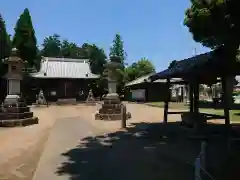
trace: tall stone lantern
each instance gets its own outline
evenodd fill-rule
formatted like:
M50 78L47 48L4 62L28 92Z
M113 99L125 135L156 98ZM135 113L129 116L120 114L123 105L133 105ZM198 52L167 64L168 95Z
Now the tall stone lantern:
M0 126L6 126L10 127L15 126L24 126L38 123L38 118L34 117L33 112L30 111L30 107L27 106L25 102L21 101L20 97L21 91L22 70L24 66L24 62L19 58L18 54L18 50L14 48L10 57L3 62L8 65L8 71L5 77L7 80L7 95L4 102L1 107L0 110Z
M108 81L108 93L104 99L104 102L99 110L100 111L95 114L95 119L98 120L123 120L123 121L131 117L131 114L128 112L126 112L126 107L121 101L118 94L117 93L117 81L118 77L120 74L117 70L122 68L122 65L119 57L113 56L115 57L111 57L109 62L105 65L105 69L104 74L105 76Z
M106 98L111 99L118 99L119 97L117 93L117 81L119 74L118 69L120 69L122 68L122 64L119 62L121 62L119 57L115 56L113 56L109 59L111 60L105 65L105 69L104 74L108 82L108 91L109 91L106 97Z
M19 101L21 92L21 86L22 74L22 70L24 66L24 62L18 57L18 51L16 48L12 49L12 53L10 57L3 62L8 65L8 71L5 77L7 80L7 95L4 102L9 104L16 103Z

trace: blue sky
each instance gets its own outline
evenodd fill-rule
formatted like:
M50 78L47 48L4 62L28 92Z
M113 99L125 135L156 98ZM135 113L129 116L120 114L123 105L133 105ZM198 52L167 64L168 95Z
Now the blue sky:
M194 47L198 54L209 50L192 40L192 37L187 28L183 26L184 12L189 5L189 0L124 0L70 0L66 1L60 0L1 0L1 5L0 10L7 25L8 32L13 34L15 24L19 16L25 8L29 8L38 41L38 44L42 44L44 37L58 33L63 39L67 39L80 45L85 42L94 43L103 48L108 55L111 43L116 33L120 33L124 41L125 50L128 54L127 63L131 63L138 60L143 57L149 58L153 63L158 71L167 67L172 60L179 60L194 55Z

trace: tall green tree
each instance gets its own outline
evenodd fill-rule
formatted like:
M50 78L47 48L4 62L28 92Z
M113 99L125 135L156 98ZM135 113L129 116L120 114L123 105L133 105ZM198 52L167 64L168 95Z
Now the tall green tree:
M22 59L27 61L30 66L32 66L34 65L34 61L37 55L37 41L34 30L30 13L28 9L26 8L22 14L20 16L17 22L14 31L15 29L15 34L13 38L13 47L15 47L19 50L20 56Z
M118 62L122 65L120 67L116 69L116 75L118 78L118 83L117 90L119 94L123 93L124 89L124 85L126 81L125 64L126 57L127 55L124 49L124 43L120 34L116 34L114 39L113 42L112 46L110 48L110 54L109 52L110 61L120 61Z
M2 60L10 56L11 52L11 43L10 36L7 32L5 22L3 19L2 15L0 13L0 77L4 75L7 71L7 66L2 63Z
M190 29L188 30L192 33L194 41L202 43L205 46L214 49L224 46L225 54L228 60L236 60L237 51L239 47L240 42L240 38L239 34L240 30L240 12L237 7L239 2L236 0L191 0L191 6L186 10L184 24Z
M57 34L55 34L51 36L45 38L43 43L42 45L41 56L50 57L60 57L61 55L61 48L62 44L61 43L60 36Z
M110 53L109 55L110 57L115 56L120 57L121 62L124 66L124 62L125 60L127 55L124 49L124 43L121 36L119 35L121 34L116 34L114 39L113 42L113 43L110 49Z
M125 71L126 71L126 73L128 81L132 81L142 76L155 72L155 68L151 61L150 60L146 58L143 58L141 59L135 63L134 63L128 67L127 67Z
M0 60L1 60L10 56L11 52L11 43L10 36L7 32L5 22L3 19L2 15L0 13Z

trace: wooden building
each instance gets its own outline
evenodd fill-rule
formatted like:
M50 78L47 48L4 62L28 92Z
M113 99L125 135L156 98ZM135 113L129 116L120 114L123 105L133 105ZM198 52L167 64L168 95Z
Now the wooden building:
M239 75L240 69L240 62L236 60L237 61L228 61L226 58L226 52L224 52L224 48L220 48L220 49L206 53L198 55L193 57L176 62L174 66L163 71L155 74L149 77L151 81L155 81L160 79L164 79L167 81L166 85L170 88L172 78L179 78L184 79L180 81L174 83L183 84L189 84L190 106L190 112L168 112L168 104L170 100L170 90L165 101L164 116L164 121L166 124L168 114L182 114L183 121L187 119L188 122L191 118L191 123L196 123L203 122L209 119L213 119L220 118L225 119L225 124L230 125L229 111L231 107L231 103L230 100L232 95L231 89L231 85L234 81L236 75ZM199 84L208 84L208 85L217 83L219 81L219 77L221 79L223 92L222 101L224 109L224 116L214 115L215 114L199 113ZM183 118L187 116L189 118Z
M160 79L153 82L148 81L148 78L154 74L155 73L151 73L151 74L146 75L136 79L136 80L130 82L125 85L126 89L128 90L126 94L126 100L131 101L149 102L153 102L164 101L168 91L168 87L166 85L166 80L160 80ZM172 79L172 81L178 80L176 79ZM173 87L172 87L173 89L175 88Z
M40 72L35 73L31 73L31 78L29 78L28 87L24 89L28 89L29 93L28 93L31 97L27 97L31 99L38 93L40 89L42 89L47 100L51 101L55 101L58 99L75 98L78 100L85 100L87 97L89 89L89 84L95 80L99 78L99 76L91 73L90 67L89 60L85 59L79 59L57 58L43 57L41 64Z

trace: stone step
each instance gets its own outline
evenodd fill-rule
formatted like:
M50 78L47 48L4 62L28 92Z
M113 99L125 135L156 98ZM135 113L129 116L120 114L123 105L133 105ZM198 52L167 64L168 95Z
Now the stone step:
M99 108L99 113L104 114L121 114L121 109L107 109L101 108L100 110Z
M104 104L120 104L122 102L118 99L111 99L113 100L106 99L105 101L104 99Z
M56 103L59 105L63 105L68 104L76 105L77 103L76 98L72 98L70 99L58 99Z
M18 102L17 104L15 103L5 103L0 106L2 107L26 107L26 103L24 102Z
M102 104L102 108L107 109L121 109L122 104Z
M17 119L1 120L0 121L0 126L3 127L9 127L22 126L26 126L36 124L38 124L39 121L37 117L31 117L29 118Z
M24 112L22 113L0 113L0 120L4 120L15 119L20 119L29 118L33 117L33 112Z
M121 120L122 118L122 114L106 114L96 113L95 118L95 120L111 120L109 121L114 120Z
M0 113L7 113L5 112L10 113L17 113L30 112L30 107L0 107Z

